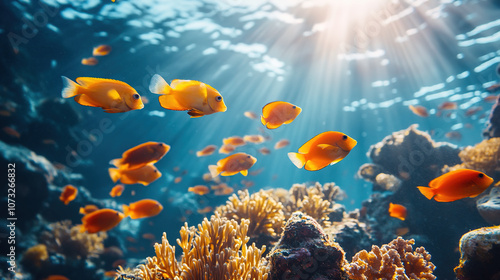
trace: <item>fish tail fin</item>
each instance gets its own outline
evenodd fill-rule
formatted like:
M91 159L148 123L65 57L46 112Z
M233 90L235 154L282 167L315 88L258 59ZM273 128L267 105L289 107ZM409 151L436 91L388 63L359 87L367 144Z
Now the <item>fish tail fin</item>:
M120 179L121 175L119 169L115 168L109 168L108 171L110 176L114 183L115 182L116 182Z
M156 74L152 77L150 84L149 89L152 93L159 94L170 94L172 90L172 89L168 84L160 75Z
M434 189L427 187L422 186L418 186L417 188L426 198L430 200L431 199L434 197L435 193Z
M78 90L80 86L75 82L74 82L70 79L64 76L60 76L62 77L63 84L62 97L65 98L69 98L78 95Z
M121 159L114 159L110 161L109 164L114 165L114 166L119 168L122 164L121 163Z
M217 165L209 165L208 167L211 175L213 179L214 178L217 177L220 173L220 171Z
M129 206L125 204L122 205L122 206L124 217L128 217L129 215Z
M303 168L306 162L305 157L305 155L299 153L295 153L292 152L288 153L288 157L297 168Z
M261 122L265 127L267 123L267 121L262 115L261 118Z

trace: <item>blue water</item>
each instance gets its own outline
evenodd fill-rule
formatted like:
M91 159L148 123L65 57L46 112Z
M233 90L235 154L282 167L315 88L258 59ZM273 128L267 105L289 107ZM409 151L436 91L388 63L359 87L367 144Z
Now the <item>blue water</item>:
M498 1L355 1L247 1L241 0L125 1L81 1L45 0L41 1L2 1L0 33L2 37L3 90L1 100L15 102L21 111L1 123L15 128L22 136L16 138L3 133L0 139L10 144L23 145L52 162L61 163L84 177L78 184L86 187L95 198L107 198L113 184L108 175L109 160L120 157L123 151L147 141L160 141L171 145L171 151L156 165L164 176L147 187L133 186L137 194L134 198L127 192L115 201L119 204L142 198L155 197L163 199L174 217L200 206L200 200L213 205L224 204L226 197L207 196L201 199L186 191L188 187L203 183L201 176L208 171L207 166L226 156L217 153L198 159L194 153L211 143L220 147L223 137L263 134L270 137L269 141L259 145L249 144L236 150L254 155L259 160L249 171L263 169L260 174L245 178L240 174L223 179L238 190L243 178L256 183L249 191L272 188L290 188L294 183L317 182L336 182L348 195L343 202L348 210L359 208L372 192L371 184L357 177L358 166L371 161L366 155L369 147L393 132L417 123L420 130L431 132L435 141L447 141L462 147L479 143L491 105L483 100L489 93L484 89L500 81L495 69L500 62L500 5ZM57 114L51 127L38 130L33 127L34 120L43 123L46 117L35 109L44 99L60 98L62 87L61 76L111 78L127 82L149 100L144 109L117 114L105 114L101 109L81 106L72 100L66 100L81 118L73 124L67 114ZM147 89L153 74L160 74L169 82L174 79L189 79L206 82L221 93L228 108L226 112L192 119L184 112L164 110L159 104L157 97ZM337 164L314 172L297 169L286 156L288 152L295 151L313 136L330 130L344 132L359 142L346 158ZM260 114L264 104L278 100L290 102L301 107L303 111L294 122L274 130L266 130L259 121L244 117L245 110ZM92 47L106 43L113 48L109 55L100 57L96 66L81 65L81 59L92 56ZM459 106L448 116L437 117L437 108L443 101L455 101ZM425 119L412 113L407 105L423 105L431 115ZM284 138L290 140L290 146L280 150L273 150L274 142ZM56 140L57 147L50 148L36 141L37 137ZM447 139L445 134L451 131L461 132L462 140ZM465 112L476 105L483 108L472 116L466 116ZM271 155L261 155L257 150L262 147L271 148ZM198 223L202 217L197 215L185 218L192 224ZM179 184L173 182L185 169L186 173Z

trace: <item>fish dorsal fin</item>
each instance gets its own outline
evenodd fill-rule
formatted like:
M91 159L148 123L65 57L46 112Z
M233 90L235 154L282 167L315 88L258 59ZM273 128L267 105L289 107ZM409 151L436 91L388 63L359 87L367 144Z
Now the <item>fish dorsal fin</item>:
M275 102L271 102L265 105L262 110L262 116L266 119L268 118L271 112L275 107L276 105L280 103L280 101L273 101Z
M200 82L193 80L182 80L176 79L171 82L171 87L176 91L181 93L187 89L187 88L195 86L199 86Z
M130 86L126 83L118 80L112 79L103 78L85 77L78 77L76 80L77 83L84 87L87 87L93 84L100 82L110 82L121 85L126 86Z

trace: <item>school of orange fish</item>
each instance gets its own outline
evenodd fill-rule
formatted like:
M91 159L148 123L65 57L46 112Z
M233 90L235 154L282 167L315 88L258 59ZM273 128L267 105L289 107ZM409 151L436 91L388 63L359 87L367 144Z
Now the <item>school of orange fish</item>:
M155 74L152 78L149 88L151 92L159 95L158 101L162 107L168 110L186 111L192 119L228 110L221 95L216 89L201 81L175 79L169 84L160 76ZM63 76L62 98L73 97L76 102L84 106L99 107L108 113L120 113L144 108L143 98L129 85L121 81L100 78L78 77L75 82ZM124 184L141 184L146 186L161 177L161 172L153 165L170 151L170 146L160 142L146 142L124 152L121 158L111 160L112 167L108 169L111 181L121 183L112 188L109 196L116 197L121 195L125 189ZM357 141L342 132L326 131L315 136L301 146L297 153L289 152L288 157L295 166L310 171L316 171L339 162L356 146ZM461 169L444 174L430 182L428 187L418 186L418 190L427 198L440 202L449 202L468 197L476 197L493 183L493 179L481 172L468 169ZM92 233L110 230L116 226L126 217L137 219L152 217L159 214L163 208L160 202L152 199L145 199L122 206L122 212L112 209L99 209L94 205L88 205L80 209L80 213L84 215L82 219L81 231ZM208 166L208 172L202 176L205 181L211 181L219 183L210 187L203 185L190 186L187 190L201 196L214 191L214 195L226 195L232 193L234 189L218 181L218 176L230 176L240 173L245 177L258 159L248 153L238 152L221 159L215 164ZM263 106L260 118L262 125L269 129L276 129L283 125L292 123L303 109L296 105L283 101L274 101ZM251 143L259 144L267 140L263 135L246 135L223 138L223 144L217 151L221 154L231 154L237 147ZM93 49L93 57L82 59L82 64L93 65L99 63L95 57L109 54L111 47L107 45L101 45ZM389 216L404 220L407 216L407 209L402 205L390 203L388 211ZM74 186L68 185L62 191L60 199L66 205L76 198L78 191ZM457 103L446 101L439 106L436 115L441 116L442 112L457 109ZM409 105L409 109L415 114L421 117L428 117L429 113L425 107L418 105ZM217 146L211 144L196 152L197 157L209 156L217 150ZM291 144L286 138L275 143L274 149L281 149ZM258 114L246 110L243 115L251 119L259 119ZM474 115L483 108L474 107L465 112L466 116ZM209 206L202 209L198 209L198 213L207 213L214 210ZM270 149L262 148L258 150L263 156L271 153ZM493 92L500 89L500 85L489 87L488 91ZM497 96L491 95L485 98L490 103ZM241 180L249 188L254 182ZM179 183L183 177L175 177L174 182ZM449 138L461 136L449 134ZM253 172L259 173L261 169Z

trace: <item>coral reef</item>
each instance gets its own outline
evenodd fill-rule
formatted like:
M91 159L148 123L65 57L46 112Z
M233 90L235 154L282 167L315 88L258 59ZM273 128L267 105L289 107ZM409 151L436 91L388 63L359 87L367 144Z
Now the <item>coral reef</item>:
M434 264L430 260L431 256L422 246L413 251L414 240L405 240L399 237L386 245L384 245L380 248L374 245L371 251L362 250L354 256L352 262L344 267L351 280L399 279L413 279L417 280L426 279L436 279L436 277L432 274L435 268Z
M86 259L90 257L97 257L104 249L103 241L108 237L104 231L96 234L91 234L84 232L80 232L80 228L78 225L73 227L70 221L62 221L48 225L53 230L49 231L45 231L40 235L39 242L46 245L49 252L61 254L67 258L74 259Z
M498 183L490 190L489 194L482 197L476 201L476 206L478 211L485 221L493 225L500 225L500 183Z
M384 173L391 174L403 180L408 180L414 175L422 176L427 178L435 176L438 171L446 164L457 164L461 162L458 156L459 149L447 143L441 142L437 143L433 141L428 133L417 130L418 125L411 125L408 129L396 132L386 137L380 142L370 147L367 156L372 159L373 163L377 165L385 171Z
M491 111L489 118L487 127L483 131L483 137L487 139L488 139L496 137L500 137L500 95L498 95L497 98L496 103L492 106Z
M330 241L328 237L318 223L311 217L296 211L286 223L282 236L277 245L273 248L268 257L270 264L270 280L287 279L348 279L342 267L347 264L345 259L343 250L337 243Z
M284 222L283 205L272 197L269 191L260 190L259 192L249 195L248 189L243 191L238 191L238 196L235 194L232 195L224 206L220 206L215 209L215 213L217 213L221 216L241 222L243 218L250 221L247 233L249 237L254 238L258 237L262 234L277 240Z
M46 245L42 244L38 244L34 246L25 251L22 258L21 263L23 266L28 268L28 270L38 269L41 268L43 262L45 262L49 257L48 251Z
M198 228L188 227L187 223L181 228L180 233L181 238L176 241L183 251L180 262L175 259L175 247L169 243L165 233L163 235L161 244L155 243L156 256L148 257L145 265L139 265L134 277L147 280L172 279L178 280L224 279L244 280L248 279L265 280L268 276L268 268L265 264L265 260L261 256L266 248L258 249L254 244L247 246L248 238L247 233L250 222L242 218L240 224L234 220L229 220L216 214L209 220L205 218Z
M500 279L500 266L498 265L500 262L500 226L496 226L494 227L487 227L474 230L464 234L460 240L460 251L461 255L460 260L460 264L454 269L458 280L473 280L496 279Z
M450 167L444 167L445 172L466 168L481 171L485 173L490 176L496 180L500 179L500 137L484 140L473 147L469 146L464 149L458 154L463 163Z

